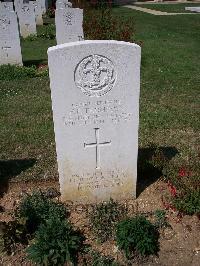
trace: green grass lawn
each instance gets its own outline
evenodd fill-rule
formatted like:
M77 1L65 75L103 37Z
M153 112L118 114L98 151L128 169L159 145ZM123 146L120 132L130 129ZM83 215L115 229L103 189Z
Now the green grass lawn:
M191 11L189 11L185 10L185 7L191 7L196 6L194 7L200 6L200 3L181 3L179 4L148 4L136 5L138 6L150 9L166 12L173 13L191 13Z
M185 15L167 17L155 16L125 8L116 8L112 10L116 16L129 19L135 26L134 39L141 43L142 49L141 84L140 113L140 120L139 143L140 147L147 147L151 142L159 146L170 147L176 147L183 158L198 152L198 130L200 126L199 122L200 58L200 20L198 15L191 16ZM24 80L0 81L0 137L1 141L0 160L36 159L36 163L30 168L24 169L12 180L56 177L57 176L53 125L49 81L48 77L40 77ZM44 63L48 61L46 51L48 47L55 44L55 40L38 39L34 41L22 41L23 58L26 65Z

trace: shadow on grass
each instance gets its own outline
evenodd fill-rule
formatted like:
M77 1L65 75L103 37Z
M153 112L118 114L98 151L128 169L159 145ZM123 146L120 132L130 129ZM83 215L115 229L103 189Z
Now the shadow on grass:
M6 191L7 193L8 187L9 179L20 174L23 171L31 167L35 164L36 160L37 159L21 159L17 160L0 160L0 196L1 198Z
M139 148L138 155L138 170L137 191L137 197L149 186L152 184L162 176L162 171L158 168L156 167L150 162L152 158L155 153L156 149L160 149L159 150L163 155L166 160L170 163L170 161L177 153L178 155L178 150L174 147L165 147L153 148L149 147L151 148Z
M40 59L38 60L29 60L23 61L24 66L29 67L35 65L37 67L41 64L47 64L47 60L45 59Z

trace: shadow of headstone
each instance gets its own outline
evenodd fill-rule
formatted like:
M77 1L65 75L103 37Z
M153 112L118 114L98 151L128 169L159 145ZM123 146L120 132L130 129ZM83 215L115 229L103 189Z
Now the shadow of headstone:
M23 171L31 167L35 164L36 160L37 159L20 159L16 160L0 160L0 198L8 189L8 185L9 179L20 174Z
M177 154L178 154L178 150L174 147L150 147L148 148L139 148L138 155L138 169L137 190L137 196L138 196L149 186L155 182L162 176L162 172L160 168L154 166L151 162L151 160L154 155L156 150L159 150L165 159L169 163L170 160Z

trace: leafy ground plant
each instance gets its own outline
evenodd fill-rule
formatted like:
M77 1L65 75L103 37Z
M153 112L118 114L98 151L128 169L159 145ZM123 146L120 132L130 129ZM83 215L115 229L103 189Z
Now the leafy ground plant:
M164 210L157 209L154 213L155 220L154 225L159 229L170 226L168 222L167 223L166 215L166 211Z
M16 219L5 223L5 222L0 224L1 229L0 230L0 249L7 253L8 255L12 254L15 250L16 245L19 243L23 245L27 245L29 240L31 239L31 237L28 232L25 219Z
M61 220L66 218L67 214L67 211L64 205L60 203L54 201L48 198L41 192L32 192L34 193L30 195L26 195L22 200L16 212L17 217L26 219L26 222L28 230L31 234L35 232L40 225L40 224L44 223L50 218L55 217Z
M44 39L48 39L50 40L55 39L56 35L56 31L55 26L54 24L48 24L47 26L43 27L39 35L37 36Z
M32 65L34 66L25 67L27 66L19 66L11 65L7 64L9 65L1 65L0 68L0 80L4 80L8 81L15 80L25 79L42 76L48 76L48 71L42 71L38 72L36 66Z
M120 265L116 262L115 262L113 258L104 256L99 253L100 252L92 251L91 254L92 259L90 264L93 266L118 266Z
M116 238L117 244L125 253L126 258L129 259L135 254L139 254L143 256L153 254L157 254L158 250L159 250L159 246L158 242L159 234L155 226L144 217L142 216L137 216L134 218L129 218L123 221L122 221L117 224L116 233Z
M24 41L30 41L31 42L37 40L38 36L36 34L32 34L28 36L29 37L24 38Z
M122 205L117 202L116 202L111 199L109 202L104 202L97 205L93 206L91 211L89 214L90 223L92 228L92 230L96 236L98 240L98 241L102 242L106 241L113 236L114 229L117 222L121 220L125 217L127 213L127 209Z
M86 39L101 40L115 40L122 41L133 42L134 30L134 26L132 22L133 21L129 21L126 19L120 19L116 17L112 16L111 9L107 8L104 8L99 11L98 12L93 9L86 9L85 12L85 19L83 25L85 36Z
M199 158L195 156L187 160L182 159L177 156L167 167L163 169L164 178L167 183L168 188L169 192L168 195L163 197L163 202L166 208L169 207L175 208L179 211L186 214L191 215L195 214L199 216L200 214L200 178L199 171L200 167L199 162Z
M77 255L81 248L83 240L83 236L79 232L74 230L69 222L65 220L60 220L59 218L53 217L48 220L45 224L41 224L36 234L34 241L27 250L29 260L30 259L38 265L65 265L70 262L74 265L76 265L77 259Z

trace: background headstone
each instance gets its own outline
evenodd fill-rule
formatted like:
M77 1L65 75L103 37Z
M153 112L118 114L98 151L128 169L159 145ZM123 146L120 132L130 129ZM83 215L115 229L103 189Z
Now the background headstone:
M72 3L67 1L68 0L57 0L56 3L56 9L60 9L63 8L64 9L68 8L72 8Z
M0 2L0 10L5 10L3 9L10 11L14 11L14 9L13 2Z
M14 0L15 13L16 12L17 14L23 4L23 0Z
M125 199L136 196L137 165L138 143L139 109L140 71L140 47L136 44L114 41L83 41L59 45L48 49L48 54L53 113L60 186L63 200L70 200L81 203L85 203L98 202L112 198L116 200Z
M68 8L66 9L57 9L55 13L56 32L56 36L57 44L60 44L70 42L79 41L84 40L83 29L82 25L83 21L83 10L78 8Z
M45 14L48 9L48 0L40 0L41 4L42 13Z
M35 16L36 21L36 25L43 25L42 10L41 5L41 1L39 0L34 1L32 2L34 6Z
M5 9L0 9L0 65L5 64L11 64L22 65L22 59L20 43L20 42L17 19L16 13L13 11L9 11Z
M24 3L21 5L19 5L19 8L17 12L19 20L20 32L21 36L25 38L29 36L30 35L36 35L37 33L36 28L36 24L35 15L34 6L32 2L27 2L29 3Z
M185 10L195 12L200 13L200 7L185 7Z

